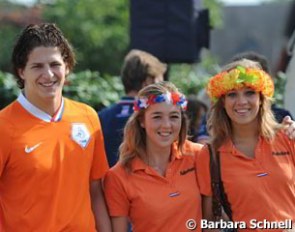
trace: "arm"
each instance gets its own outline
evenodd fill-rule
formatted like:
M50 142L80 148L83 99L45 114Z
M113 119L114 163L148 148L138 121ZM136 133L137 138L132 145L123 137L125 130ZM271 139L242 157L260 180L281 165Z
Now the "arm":
M90 183L90 188L91 204L95 219L96 226L96 230L100 232L112 232L110 220L107 209L103 194L101 181L100 179L98 180L92 180Z
M206 196L202 195L202 208L203 218L207 220L213 221L214 219L214 217L212 209L212 197L210 196Z
M128 221L127 217L112 217L111 220L113 231L114 232L127 232L128 230Z
M206 196L202 195L202 209L203 219L205 219L209 221L215 221L213 212L212 207L212 197L210 196ZM222 213L221 218L224 220L229 220L228 216L227 216L223 210L222 209ZM202 231L207 232L207 231L214 232L218 232L221 230L217 229L205 229Z
M290 139L294 140L295 138L295 121L292 120L290 116L286 116L286 118L285 116L282 122L283 127L284 125L284 132L289 138Z
M202 195L202 209L203 219L205 219L209 221L215 221L212 209L212 197L210 196L206 196ZM219 230L217 229L203 229L203 232L219 232Z

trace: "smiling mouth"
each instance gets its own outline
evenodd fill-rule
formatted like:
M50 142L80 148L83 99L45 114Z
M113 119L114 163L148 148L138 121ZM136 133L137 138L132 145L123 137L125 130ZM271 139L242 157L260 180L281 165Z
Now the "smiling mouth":
M158 132L158 136L159 135L163 137L167 137L171 135L173 133L171 132Z
M250 109L241 109L239 110L235 109L234 111L237 113L246 113L250 111Z
M46 87L50 87L54 86L57 82L58 81L54 81L52 82L44 83L40 83L41 86Z

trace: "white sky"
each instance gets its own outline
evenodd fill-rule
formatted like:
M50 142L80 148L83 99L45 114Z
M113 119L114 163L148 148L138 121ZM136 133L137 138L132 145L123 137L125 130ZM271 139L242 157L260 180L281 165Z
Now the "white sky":
M227 5L247 5L258 4L264 0L222 0L222 2L223 2Z
M245 5L258 4L264 0L222 0L222 2L223 2L227 5ZM16 2L24 3L30 5L34 3L36 1L34 0L11 0L13 3L13 1Z

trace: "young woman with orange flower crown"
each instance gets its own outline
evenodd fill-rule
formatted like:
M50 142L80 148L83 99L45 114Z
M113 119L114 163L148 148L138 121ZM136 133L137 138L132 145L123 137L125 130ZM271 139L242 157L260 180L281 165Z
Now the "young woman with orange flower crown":
M276 123L270 108L274 89L273 81L269 75L262 70L258 63L247 60L241 60L229 64L221 72L210 79L207 86L207 91L213 103L208 121L208 126L211 136L210 146L204 146L197 159L196 165L198 180L202 196L203 214L204 219L215 221L210 228L229 228L233 227L241 231L287 231L295 221L295 142L291 140L282 132L283 126ZM216 223L217 210L221 204L224 210L232 221L228 221L218 218ZM219 167L219 178L214 178ZM207 226L208 221L205 220L203 228Z
M105 194L114 232L126 232L129 219L134 232L152 232L169 231L186 232L191 230L202 231L196 224L201 218L201 197L196 179L195 162L196 155L201 148L200 144L193 143L186 140L187 130L187 121L184 114L187 102L185 98L172 83L166 82L148 85L140 91L134 106L135 111L126 124L123 142L120 147L120 155L119 162L107 172L104 182Z

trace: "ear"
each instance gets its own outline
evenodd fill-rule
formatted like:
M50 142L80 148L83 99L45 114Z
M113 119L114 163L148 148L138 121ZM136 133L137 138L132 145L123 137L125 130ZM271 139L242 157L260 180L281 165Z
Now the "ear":
M20 69L20 67L17 71L19 77L24 80L25 79L23 73L23 69Z
M145 122L143 117L140 117L139 120L140 126L143 128L145 128Z
M67 67L66 65L65 76L68 76L70 72L68 65Z

